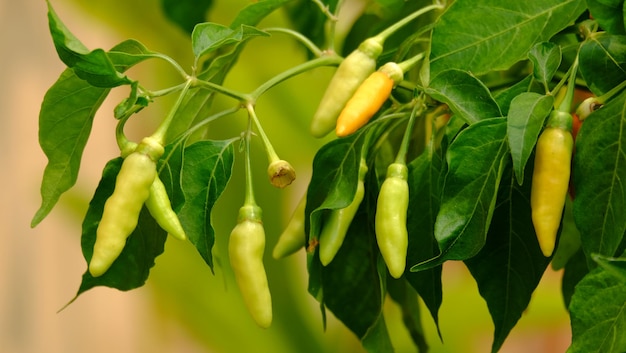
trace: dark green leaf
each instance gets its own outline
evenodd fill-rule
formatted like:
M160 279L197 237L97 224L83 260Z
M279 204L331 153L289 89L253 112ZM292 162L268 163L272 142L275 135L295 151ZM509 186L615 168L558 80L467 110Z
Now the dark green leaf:
M207 12L213 3L213 0L161 0L161 6L166 17L186 32L191 34L195 25L199 23L204 22Z
M373 325L369 329L365 336L361 340L362 345L368 353L388 353L394 351L385 322L383 314L381 314Z
M561 61L561 48L557 44L550 42L541 42L534 45L531 49L528 55L533 64L533 73L535 78L541 82L547 87L560 65Z
M524 171L528 160L533 150L543 126L544 121L551 111L554 100L552 96L541 95L536 93L529 92L520 94L511 101L507 123L507 131L509 146L511 153L515 174L519 184L523 184Z
M539 90L538 83L534 80L531 74L520 81L511 86L507 87L508 88L495 92L494 93L494 98L501 109L502 113L510 111L510 106L512 99L523 93L530 92L542 92L543 89Z
M626 30L624 20L625 13L624 12L624 0L587 0L586 2L590 13L602 28L611 34L626 34Z
M188 146L184 150L181 177L181 184L185 202L178 215L190 240L207 264L213 269L212 248L214 244L215 235L211 222L211 214L213 207L230 180L234 159L234 139L222 141L200 141Z
M567 352L572 353L604 352L609 353L622 353L626 351L626 299L626 283L601 267L596 269L583 278L577 286L569 307L572 330L572 344Z
M520 186L516 183L511 169L507 168L504 174L486 244L478 254L465 262L476 281L481 295L487 303L495 328L492 352L497 352L500 348L511 330L515 325L530 302L531 296L538 284L550 260L544 257L539 246L532 223L530 203L530 182Z
M418 352L425 352L429 351L421 321L421 311L417 294L407 283L404 279L396 280L389 276L387 283L387 288L389 295L401 308L403 322L411 337L416 347Z
M585 121L577 137L573 173L576 196L574 203L574 215L577 226L583 236L581 238L583 250L588 257L593 253L608 256L617 256L616 252L626 230L626 185L621 181L626 180L626 141L624 137L626 133L626 93L622 93L603 107L590 115Z
M579 60L579 69L589 88L595 95L599 96L605 93L622 82L626 80L626 36L622 35L610 35L606 33L598 33L586 39L580 47Z
M163 252L167 235L152 218L148 211L144 208L139 216L138 226L129 237L122 252L105 274L94 278L87 270L83 276L81 284L76 296L96 286L106 286L125 291L140 287L144 284L148 277L150 269L154 266L156 257ZM110 161L104 168L103 175L90 204L83 222L83 228L81 242L82 252L88 264L91 259L97 230L104 209L104 205L109 196L113 193L116 178L122 163L123 159L119 157Z
M219 24L207 22L196 25L192 34L192 45L194 54L197 58L209 52L220 48L227 45L239 44L250 38L258 36L270 36L265 32L259 30L254 27L242 24L239 28L232 28Z
M326 45L326 25L328 18L313 1L307 0L294 0L286 6L286 13L294 29L306 36L319 46ZM323 2L329 5L330 11L335 11L337 0L323 1Z
M57 15L48 1L48 12L49 28L59 57L68 67L73 69L78 77L85 80L93 86L106 88L115 87L120 85L127 84L131 82L128 78L117 70L105 51L101 49L90 51L70 32Z
M414 266L411 271L419 270L439 265L448 260L463 260L471 258L479 252L484 245L495 207L496 198L508 151L506 136L506 118L495 118L480 121L463 130L451 144L446 155L448 167L441 198L441 205L435 224L435 233L441 253L438 257Z
M39 142L48 159L48 163L45 169L41 187L42 205L33 218L31 226L35 226L44 219L58 201L61 195L75 184L77 178L83 152L89 136L95 114L108 94L110 90L93 86L78 77L74 70L66 69L46 93L39 114ZM151 56L141 43L131 40L127 40L113 47L110 52L114 52L113 59L119 61L119 70L123 71ZM124 55L127 51L131 55Z
M435 222L439 209L439 203L442 163L441 156L429 148L416 159L409 164L409 206L407 218L407 226L409 237L407 256L408 269L413 265L432 258L438 255L439 251L438 245L434 235ZM442 302L442 284L441 280L442 270L441 265L418 272L405 272L406 279L422 298L435 322L438 326L438 312Z
M556 249L552 257L551 267L555 270L559 270L565 267L569 261L581 248L581 235L575 224L573 212L573 203L570 198L566 199L565 209L563 213L562 225Z
M620 279L623 284L626 284L626 258L622 257L618 258L607 257L595 254L591 256L605 271L615 276Z
M258 24L261 20L274 11L279 8L292 1L293 0L264 0L249 4L241 10L239 12L229 27L234 29L239 27L242 25L248 25L253 26Z
M493 70L505 70L518 61L526 58L528 52L535 43L547 40L573 22L584 10L585 2L581 0L510 1L504 2L500 0L456 0L439 19L432 34L432 48L430 56L431 76L450 68L455 68L470 71L477 76Z
M436 100L446 103L454 113L460 117L468 124L472 124L483 119L498 117L502 116L500 109L488 89L482 82L468 72L452 69L443 72L432 79L426 91L426 93Z
M562 289L562 294L565 307L569 307L576 286L590 271L588 267L584 252L580 248L568 261L564 268L564 270L561 289Z

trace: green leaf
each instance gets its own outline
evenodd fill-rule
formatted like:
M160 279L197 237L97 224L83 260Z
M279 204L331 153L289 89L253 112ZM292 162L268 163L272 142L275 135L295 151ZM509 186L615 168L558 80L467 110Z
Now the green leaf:
M535 78L543 83L547 88L549 83L558 69L561 63L561 48L557 44L550 42L541 42L534 45L531 49L528 55L529 58L533 64L533 74Z
M407 263L408 267L437 256L439 252L438 244L434 235L435 222L439 209L439 196L441 191L442 167L443 162L441 156L428 147L420 156L409 164L409 206L407 218L407 227L409 238L407 256ZM405 272L406 279L422 298L435 322L438 327L438 312L442 302L442 266L438 266L418 272Z
M203 55L227 45L239 44L253 37L260 36L269 36L269 34L254 27L242 24L240 27L235 29L219 24L207 22L196 25L192 34L192 45L194 53L197 59Z
M626 34L626 30L624 20L625 15L624 8L624 0L587 0L586 2L590 12L599 25L610 34Z
M580 248L567 262L564 268L564 270L561 289L564 303L568 308L576 286L590 271L588 267L584 252Z
M369 329L365 336L361 339L364 349L369 353L388 353L394 351L385 322L383 315L379 315L376 321Z
M530 92L544 92L543 88L539 86L538 82L534 80L533 76L529 75L520 81L511 86L510 86L505 89L495 92L494 93L494 98L496 101L502 112L509 112L511 103L514 98L523 93Z
M326 24L328 19L326 15L322 12L314 1L306 0L294 0L285 7L285 12L293 28L313 41L318 46L326 45ZM329 6L330 11L334 12L336 8L337 0L333 0L329 1L322 1Z
M585 40L580 48L579 57L579 69L589 88L595 95L600 96L619 84L626 80L626 36L620 35L612 35L605 33L597 33Z
M496 198L508 151L506 136L506 118L495 118L481 121L460 132L449 148L446 156L448 168L441 197L441 205L435 224L435 233L441 253L437 257L414 266L411 270L416 271L439 265L448 260L463 260L471 258L479 252L484 245L495 207Z
M507 123L507 131L509 146L511 153L515 174L519 184L522 185L523 181L526 164L533 150L546 118L550 113L553 107L554 98L550 95L546 96L531 92L520 94L511 101Z
M105 51L101 49L91 51L74 36L62 22L48 1L48 13L49 27L55 47L59 57L68 67L73 69L78 77L85 80L93 86L107 88L116 87L124 84L128 84L132 81L117 70Z
M294 0L264 0L249 4L241 10L238 13L236 17L231 24L229 28L236 28L242 25L251 25L253 26L257 24L268 15L277 9Z
M573 173L576 196L574 203L574 215L576 224L582 235L581 239L583 250L588 257L595 253L606 256L617 256L616 252L626 230L626 214L624 210L626 206L626 185L621 181L626 180L626 141L624 137L626 133L626 93L623 93L606 104L603 108L596 111L586 119L577 137Z
M604 352L609 353L621 353L626 351L626 299L626 283L601 267L588 274L577 286L569 307L572 330L572 343L567 352L572 353Z
M31 227L36 226L48 215L58 201L61 195L75 184L77 177L83 152L92 127L93 119L96 112L108 94L110 89L94 87L76 76L74 70L66 69L44 97L39 116L39 143L48 160L44 173L41 188L42 203L31 222Z
M214 244L215 235L211 222L211 212L216 202L224 190L230 179L234 161L234 143L237 139L220 141L200 141L188 146L184 149L181 182L185 202L178 215L191 242L196 248L206 263L213 269L213 260L211 251Z
M83 275L81 284L75 298L84 292L96 286L106 286L125 291L140 287L144 284L148 277L150 269L154 266L156 257L163 252L167 234L158 225L144 207L139 216L138 226L128 238L124 249L105 274L94 278L87 270ZM89 205L82 227L81 247L85 259L88 264L92 257L97 228L103 213L105 202L114 190L116 178L122 163L123 159L119 157L108 162L103 171L102 178Z
M359 138L362 134L354 134L348 137L332 141L318 150L313 161L313 173L308 188L305 212L306 217L305 228L307 232L309 241L313 238L317 239L321 231L323 217L328 211L345 207L350 204L356 191L363 139Z
M428 345L426 341L425 334L421 321L421 310L419 304L419 298L417 294L407 283L404 279L396 280L391 277L387 277L387 288L390 298L396 302L401 308L403 322L411 337L416 347L418 352L428 352Z
M191 34L195 25L204 21L209 8L213 5L213 0L161 0L162 11L167 18L189 34Z
M483 119L498 117L502 116L500 109L486 86L479 80L468 72L455 69L451 69L442 72L431 80L427 89L426 93L436 100L446 103L454 113L458 115L468 124L472 124Z
M48 160L44 173L41 187L42 203L30 224L33 228L46 217L58 201L61 195L75 184L77 178L83 152L91 130L94 117L110 90L105 88L95 87L78 77L75 70L66 69L46 93L39 114L39 143ZM131 40L127 40L113 47L110 52L114 53L112 57L118 65L119 70L123 71L151 56L141 43Z
M107 52L108 57L109 57L118 71L123 72L129 68L145 60L153 58L161 58L162 54L152 51L147 48L140 42L132 39L128 39L120 43Z
M597 262L605 271L615 276L622 281L623 284L626 284L626 258L623 257L619 258L607 257L596 254L592 255L593 260Z
M495 327L492 352L497 352L529 304L532 295L550 261L544 257L539 246L532 223L530 203L530 182L520 186L516 183L511 168L504 173L496 206L485 245L478 254L465 262L472 275L476 280L480 294L485 299Z
M430 61L430 72L434 76L450 67L470 71L477 76L495 70L506 70L517 62L526 58L528 52L535 43L547 40L573 22L585 10L585 1L578 0L513 1L489 0L456 0L438 20L432 34Z

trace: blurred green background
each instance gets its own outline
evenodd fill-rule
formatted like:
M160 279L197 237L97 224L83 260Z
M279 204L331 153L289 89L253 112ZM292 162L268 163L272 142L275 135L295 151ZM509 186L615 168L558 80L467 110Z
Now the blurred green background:
M237 211L243 201L243 168L238 154L231 183L216 206L213 219L216 232L216 269L213 275L190 244L170 239L144 287L128 292L99 288L89 291L62 312L56 312L74 296L86 267L80 251L80 224L105 162L118 155L114 137L113 107L129 93L123 88L114 90L97 115L76 186L61 198L59 205L36 229L29 229L30 220L40 203L39 186L46 160L37 143L37 115L44 94L63 69L48 34L45 1L1 1L0 6L0 73L3 83L0 89L1 180L2 190L0 221L2 244L0 248L0 352L49 352L120 352L363 352L359 340L331 315L325 332L318 304L307 292L306 256L303 251L279 262L270 257L272 247L307 185L314 153L324 142L308 136L308 121L333 70L324 68L300 75L274 88L259 100L256 111L279 155L293 164L299 177L287 190L274 189L266 180L266 156L257 140L253 148L256 197L263 210L267 236L266 267L274 302L274 323L268 330L257 329L244 308L226 257L227 236L235 223ZM170 55L188 69L193 62L188 37L163 17L158 0L110 1L57 0L52 2L61 19L90 48L109 48L127 38L137 39L153 50ZM432 352L489 352L493 327L486 307L463 263L448 263L444 268L444 301L440 313L440 325L445 345L440 342L431 317L423 318ZM501 352L564 352L570 341L569 321L560 296L560 273L548 269L527 311L502 348ZM246 48L233 72L228 76L225 85L246 93L276 74L307 59L305 51L298 43L279 33L270 38L254 39ZM178 74L163 63L151 61L132 70L130 74L148 88L159 89L181 82ZM150 132L172 102L169 97L157 101L128 124L128 134L136 139ZM387 302L385 316L397 352L415 352L395 304ZM207 19L227 25L248 1L240 0L216 1ZM240 114L222 119L210 129L212 138L228 138L239 135L246 123L245 115ZM260 27L288 25L280 10L261 23ZM226 97L216 100L216 107L230 107L233 102Z

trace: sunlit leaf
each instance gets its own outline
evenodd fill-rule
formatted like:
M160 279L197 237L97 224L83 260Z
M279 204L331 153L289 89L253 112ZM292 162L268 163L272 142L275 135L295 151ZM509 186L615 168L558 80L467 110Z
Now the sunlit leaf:
M466 70L478 75L494 70L505 70L515 63L526 58L528 52L535 43L547 40L573 22L584 11L585 1L579 0L514 1L486 0L456 0L438 20L432 34L432 50L430 55L431 75L435 76L439 73L450 68Z
M486 86L479 80L467 72L454 69L450 69L443 72L432 79L426 91L426 93L435 99L448 104L451 110L461 118L469 125L483 119L501 117L502 115L500 109Z
M551 111L554 100L552 96L529 92L520 94L511 101L507 123L507 135L517 181L521 185L523 181L526 164L533 150L539 135L543 127L544 121Z
M265 32L259 30L254 27L242 24L239 28L233 28L215 23L208 22L196 25L192 34L192 45L194 54L197 58L209 52L217 49L223 46L237 44L241 43L252 37L263 36L270 36Z

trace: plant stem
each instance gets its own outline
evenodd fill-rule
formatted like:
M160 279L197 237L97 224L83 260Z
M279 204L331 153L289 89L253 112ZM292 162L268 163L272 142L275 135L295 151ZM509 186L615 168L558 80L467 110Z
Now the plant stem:
M252 178L251 162L250 149L250 142L252 134L252 115L249 115L248 120L248 124L247 129L244 136L244 148L245 170L245 175L246 181L244 206L256 206Z
M154 53L155 56L164 60L171 64L181 75L183 78L187 79L189 78L189 74L181 67L179 63L172 58L164 54L160 53Z
M415 105L412 111L401 143L400 148L396 157L395 163L406 164L406 154L407 154L411 136L416 117L422 115L424 108L423 101L421 97L420 97L415 100Z
M179 91L185 87L187 83L186 81L182 83L168 88L156 91L152 91L144 90L148 95L151 98L155 98L167 95L174 92Z
M402 27L407 24L411 21L420 16L432 10L443 9L445 6L438 4L433 4L428 6L427 6L420 9L411 14L397 22L392 25L381 32L373 38L380 43L382 43L390 36Z
M271 143L269 139L265 133L257 117L252 103L247 103L245 106L249 114L249 117L256 126L265 148L267 153L270 164L273 162L280 160Z
M300 33L290 29L286 28L277 27L267 28L263 31L270 32L278 32L288 34L294 37L310 50L316 57L321 57L323 54L322 50L318 47L310 40L305 36Z
M407 72L415 66L418 62L424 58L425 54L422 52L406 60L399 63L398 62L398 66L402 69L403 74Z
M336 55L331 55L329 56L324 56L311 60L305 62L287 70L273 77L255 89L253 92L249 94L249 102L255 102L261 95L274 86L286 80L303 72L308 71L314 68L339 64L343 59Z
M161 123L157 129L152 135L151 137L163 145L167 131L169 128L177 112L180 107L185 96L194 81L192 78L187 80L185 85L181 91L177 100L169 112L167 116Z
M215 83L208 81L196 78L192 79L193 83L193 87L199 87L214 91L225 95L235 99L241 102L245 102L249 99L246 95L236 91L231 90L225 87Z
M561 102L559 106L558 110L562 112L568 113L570 112L574 94L575 82L577 72L578 64L578 57L577 55L570 69L570 71L567 90L566 94L564 98Z

